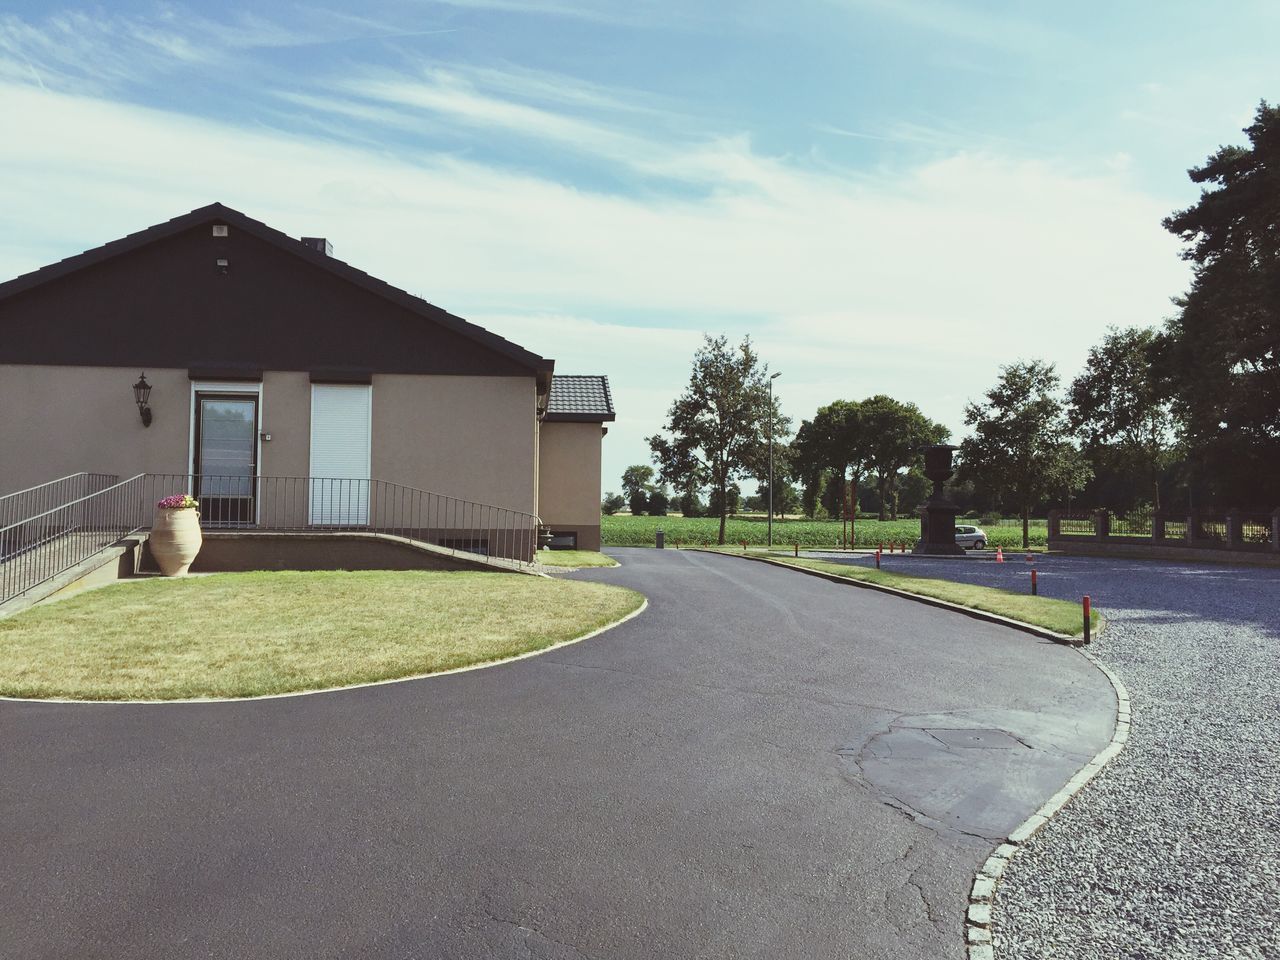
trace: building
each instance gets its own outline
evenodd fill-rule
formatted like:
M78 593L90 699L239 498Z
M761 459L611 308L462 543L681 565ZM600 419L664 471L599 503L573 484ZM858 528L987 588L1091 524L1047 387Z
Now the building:
M539 516L561 545L599 548L600 444L614 411L606 377L556 377L553 362L336 259L326 238L292 238L221 204L213 204L0 284L0 495L86 469L126 477L142 473L189 477L207 522L249 526L268 523L265 478L350 480L341 498L313 483L299 521L319 527L368 523L381 509L369 503L370 479Z

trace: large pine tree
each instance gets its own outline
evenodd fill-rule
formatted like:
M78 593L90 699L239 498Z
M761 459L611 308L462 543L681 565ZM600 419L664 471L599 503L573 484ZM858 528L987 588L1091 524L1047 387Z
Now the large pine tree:
M1193 488L1219 505L1272 509L1280 496L1280 109L1262 102L1252 125L1245 129L1250 146L1224 146L1188 174L1194 182L1206 185L1196 204L1167 218L1163 225L1189 245L1182 256L1195 264L1191 290L1177 302L1181 311L1168 322L1160 366L1187 442L1194 472Z

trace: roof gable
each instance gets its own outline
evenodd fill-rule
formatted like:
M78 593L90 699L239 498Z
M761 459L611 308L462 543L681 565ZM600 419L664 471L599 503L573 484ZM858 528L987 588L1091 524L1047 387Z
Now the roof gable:
M191 322L209 318L210 301L220 302L228 313L258 312L255 330L273 317L291 322L295 336L313 332L312 340L346 340L342 352L311 342L297 355L314 354L298 365L285 365L282 369L304 369L315 364L370 366L377 372L449 372L450 362L462 373L500 372L509 375L522 371L537 376L543 390L555 363L221 204L215 203L0 284L0 328L13 321L27 332L71 314L92 336L95 331L118 339L132 319L156 327L153 337L175 324L187 332L175 335L199 337ZM37 363L85 363L51 337L23 348L0 348L0 362ZM258 363L279 370L282 356L252 357L252 341L224 356L227 346L209 342L199 359ZM141 349L145 355L120 360L123 365L145 363L159 367L160 351ZM62 324L58 335L74 341L81 331ZM389 334L395 344L374 348L378 333ZM213 237L210 225L226 225L225 238ZM215 263L228 261L223 277L215 277ZM348 315L345 331L340 324L338 302ZM414 370L416 360L432 369ZM13 346L18 338L0 337Z

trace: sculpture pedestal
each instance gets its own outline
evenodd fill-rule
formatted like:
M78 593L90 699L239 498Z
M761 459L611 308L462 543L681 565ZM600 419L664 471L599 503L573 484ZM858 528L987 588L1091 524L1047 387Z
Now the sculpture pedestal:
M917 541L912 554L946 556L966 556L966 550L955 542L955 518L961 509L946 500L930 498L919 510L921 514L921 538Z

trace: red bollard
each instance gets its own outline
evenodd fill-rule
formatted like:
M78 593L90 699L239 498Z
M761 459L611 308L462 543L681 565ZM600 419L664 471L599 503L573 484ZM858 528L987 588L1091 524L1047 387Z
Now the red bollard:
M796 558L798 558L798 541L797 543L793 543L794 553Z
M1033 567L1031 570L1031 593L1033 596L1038 595L1037 574L1037 570Z
M747 542L748 541L745 540L741 541L741 545L744 553L747 552Z
M1083 596L1083 618L1084 634L1083 643L1087 644L1091 643L1091 603L1089 595Z
M878 543L877 547L877 551L882 551L884 546L883 541L882 541Z
M875 556L876 568L879 569L881 568L881 550L877 549L875 552Z

